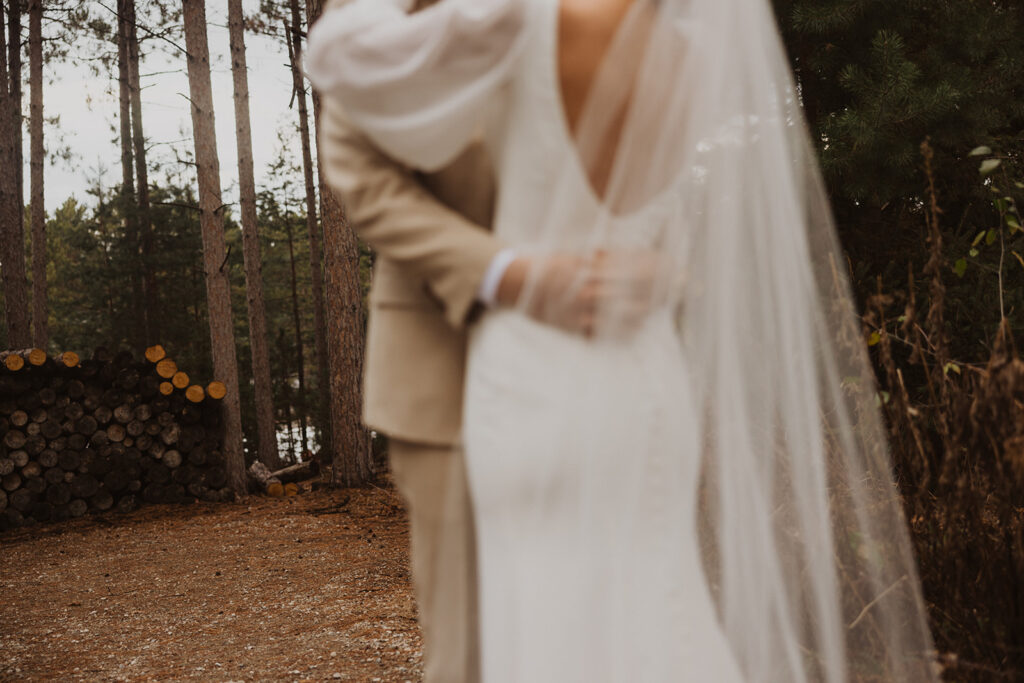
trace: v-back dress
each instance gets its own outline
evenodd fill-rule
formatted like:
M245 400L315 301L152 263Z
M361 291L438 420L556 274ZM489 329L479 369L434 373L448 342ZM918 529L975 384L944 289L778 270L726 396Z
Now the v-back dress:
M471 331L466 378L463 437L478 538L482 674L485 682L655 681L738 682L742 679L719 623L701 561L695 521L700 464L697 423L677 330L669 313L655 313L626 341L592 341L540 323L515 309L487 312ZM334 16L339 54L347 69L369 68L403 39L404 60L365 78L367 85L347 83L337 91L355 122L392 155L417 167L435 167L452 158L473 135L483 134L494 159L498 188L495 234L508 244L530 248L557 203L566 231L609 217L580 164L561 99L557 57L559 8L558 0L446 0L410 18L381 10L380 0L369 0ZM659 205L655 201L617 221L638 247L656 248ZM460 49L471 54L454 68L445 58L458 59ZM342 43L365 37L359 48Z

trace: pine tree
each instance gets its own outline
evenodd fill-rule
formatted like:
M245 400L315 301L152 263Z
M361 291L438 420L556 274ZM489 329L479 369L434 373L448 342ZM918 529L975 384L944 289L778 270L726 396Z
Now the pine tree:
M227 395L223 400L225 429L224 454L229 485L240 496L246 493L245 465L243 449L237 362L226 252L218 157L217 152L205 5L205 0L182 0L197 172L198 176L200 217L203 239L203 252L213 367L215 376L227 386Z
M26 267L22 182L21 87L21 2L15 1L8 3L6 18L0 11L0 166L3 170L0 174L0 266L2 272L7 330L7 345L12 348L27 348L31 342L29 315L29 300Z
M330 395L330 417L333 484L347 487L364 485L373 479L370 436L361 421L363 352L365 335L360 278L361 255L358 240L348 224L343 207L325 183L323 171L319 168L318 173L324 231L324 247L326 288L333 294L326 303L329 360L331 384ZM312 25L323 13L323 1L307 0L307 24ZM318 122L320 111L319 95L313 92L314 120ZM324 157L318 154L318 161Z
M135 0L126 0L124 4L127 46L128 83L130 94L132 145L135 164L136 187L136 223L138 230L138 268L141 272L136 281L142 286L137 300L143 301L141 326L146 345L161 339L159 317L152 313L158 310L153 258L153 230L150 203L147 158L144 132L139 69L140 65L140 49L138 36Z
M241 0L228 0L228 15L233 79L243 247L249 331L256 412L256 425L259 460L272 470L277 469L279 462L273 406L267 331L256 207L256 194L253 163L248 81L244 37L244 18Z
M33 342L36 347L46 349L48 342L47 267L44 190L43 87L42 22L42 0L29 0L28 9L29 14L30 108L30 170L32 266Z
M323 271L322 258L323 240L320 230L316 198L317 189L315 184L305 84L300 65L301 43L301 14L298 0L289 0L290 24L286 23L286 35L293 81L293 95L297 104L305 186L306 216L310 247L311 287L314 311L314 346L316 357L320 436L321 450L331 451L331 430L329 422L330 382L327 324L325 315L326 307L323 292Z
M978 4L945 0L929 3L896 3L874 0L776 0L776 6L801 88L801 95L821 149L824 168L834 197L877 207L920 194L920 143L928 136L939 155L940 184L961 187L953 201L963 200L974 184L975 164L964 162L967 153L978 144L1016 134L1024 122L1024 102L1019 88L1024 79L1024 52L1020 37L1024 31L1024 8L1019 3L995 0Z
M122 180L120 201L125 229L125 238L131 254L139 254L139 230L135 188L135 174L134 143L132 133L132 97L129 37L134 20L134 0L117 0L117 29L119 110ZM139 353L147 346L145 323L146 315L141 273L136 264L131 264L130 293L132 304L129 330L132 347Z
M1024 5L1013 0L912 2L894 3L881 0L774 0L809 122L817 142L842 241L852 267L854 289L863 301L877 292L879 276L886 291L907 289L908 263L919 276L925 263L925 184L920 147L927 138L935 154L932 167L942 213L940 222L950 266L961 257L968 257L975 234L999 221L986 184L978 177L978 160L968 155L977 145L990 145L1008 160L1024 158L1024 88ZM991 316L977 277L950 279L946 299L952 310L974 311L974 316L954 316L949 321L960 329L952 335L968 358L977 329L995 329L1000 320ZM1006 271L1007 294L1024 290L1024 267ZM927 308L927 291L922 286L918 301ZM1010 184L1002 190L1023 196Z

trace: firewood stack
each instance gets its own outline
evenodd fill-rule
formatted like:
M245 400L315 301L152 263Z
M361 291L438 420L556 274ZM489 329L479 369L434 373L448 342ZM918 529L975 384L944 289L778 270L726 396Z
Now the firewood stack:
M212 382L204 388L191 382L158 345L147 349L145 362L136 362L129 351L113 354L100 347L89 360L82 360L70 351L51 358L40 349L0 352L0 530L38 522L63 520L93 511L128 511L143 503L169 503L230 500L221 452L223 437L220 400L226 391L222 382Z

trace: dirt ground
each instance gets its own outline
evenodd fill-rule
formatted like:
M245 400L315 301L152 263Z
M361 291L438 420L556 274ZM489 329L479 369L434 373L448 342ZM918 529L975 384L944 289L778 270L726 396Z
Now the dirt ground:
M252 498L243 503L147 507L130 514L83 518L58 525L21 529L0 535L0 680L175 681L418 681L422 678L419 636L407 562L407 524L399 496L390 488L358 491L316 491L285 499Z

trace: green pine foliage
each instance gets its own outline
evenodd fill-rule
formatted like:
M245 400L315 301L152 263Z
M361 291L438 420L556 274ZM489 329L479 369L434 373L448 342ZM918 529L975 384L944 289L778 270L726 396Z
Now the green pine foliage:
M855 288L862 301L876 292L880 275L887 291L908 289L908 264L919 279L925 260L925 185L920 146L927 138L935 154L933 166L947 266L946 272L954 349L961 357L974 358L999 324L999 309L992 304L997 279L992 262L968 257L975 235L1001 222L988 186L979 180L977 159L968 156L977 145L991 145L1012 168L1024 153L1024 4L1010 0L987 0L983 2L905 0L897 3L878 0L776 0L775 5L832 198L842 240L852 266ZM1024 264L1003 270L1006 291L1024 291ZM1011 315L1021 307L1009 306L1011 328L1024 332L1024 319ZM964 272L953 269L961 257L982 267ZM1022 191L1012 185L1003 191L1021 200ZM928 302L923 287L918 300Z
M911 0L897 3L880 0L780 0L776 3L812 127L820 143L825 172L836 198L878 206L921 194L919 144L927 137L931 138L948 198L958 200L970 193L965 156L975 145L1016 137L1024 126L1024 12L1019 3L996 0L981 2Z

